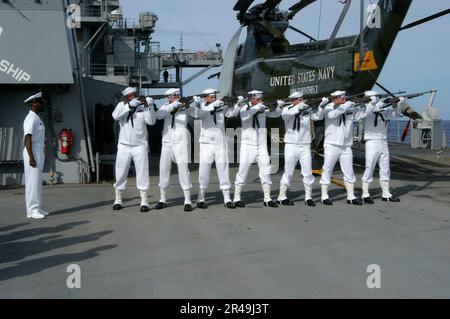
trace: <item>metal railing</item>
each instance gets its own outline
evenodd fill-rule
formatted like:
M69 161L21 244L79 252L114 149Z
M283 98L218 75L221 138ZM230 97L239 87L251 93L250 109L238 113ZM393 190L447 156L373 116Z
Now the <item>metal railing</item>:
M95 76L130 76L131 74L131 68L127 65L111 65L95 63L91 63L90 66L90 75ZM113 72L108 72L110 67Z

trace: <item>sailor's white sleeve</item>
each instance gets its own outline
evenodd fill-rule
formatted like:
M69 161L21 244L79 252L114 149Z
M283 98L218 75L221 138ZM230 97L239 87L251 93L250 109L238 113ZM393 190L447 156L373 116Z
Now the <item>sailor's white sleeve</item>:
M324 118L329 119L333 119L337 118L343 114L348 110L342 106L342 105L335 109L327 108L324 111Z
M300 112L297 106L291 106L293 107L288 106L288 107L283 108L282 115L281 115L283 120L287 121L288 120L293 116L294 116Z
M116 121L118 121L127 116L130 110L129 104L127 103L122 102L118 103L112 114L113 119Z
M226 117L235 117L239 115L240 111L241 108L240 108L239 104L236 104L232 107L228 107L228 109L226 113L225 114Z
M165 104L159 108L157 112L156 113L156 119L160 120L165 118L171 114L171 113L175 108L178 104L178 102L176 102L169 104Z
M24 136L29 135L27 134L33 135L36 124L36 121L32 118L29 115L24 121L23 125L24 135Z
M366 103L365 107L360 109L355 115L355 120L360 120L364 119L370 114L374 112L374 110L376 103L372 102L368 102L370 103Z
M311 120L316 121L318 121L323 120L324 116L324 109L319 105L318 109L316 111L312 111L310 116Z

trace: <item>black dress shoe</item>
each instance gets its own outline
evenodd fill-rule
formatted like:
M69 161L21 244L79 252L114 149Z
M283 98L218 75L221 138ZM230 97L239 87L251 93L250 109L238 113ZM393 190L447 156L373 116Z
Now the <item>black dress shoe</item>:
M266 206L274 208L278 207L277 203L271 200L272 201L266 202L264 202L264 206Z
M185 204L184 206L184 210L185 212L189 212L193 210L192 205L190 204Z
M352 200L347 200L347 204L358 205L363 205L361 201L358 199L354 199Z
M329 206L333 205L333 202L329 199L324 199L326 200L322 200L322 204L325 205Z
M394 196L392 196L388 198L384 198L383 196L382 201L387 202L400 202L400 199Z
M288 199L285 199L281 201L277 201L277 204L280 204L284 206L294 206L294 202L293 202Z
M154 208L157 210L163 209L167 207L167 204L162 202L158 202L156 206Z
M239 201L235 202L235 207L242 208L243 208L245 207L245 203L242 201Z
M235 209L236 206L235 205L233 202L230 201L224 204L226 208L231 209Z
M207 209L208 206L207 206L205 202L201 202L197 203L197 208L202 209Z
M372 198L370 197L363 197L362 200L364 203L369 204L374 204L374 202Z
M148 206L144 205L140 207L140 212L148 212L150 210Z
M122 205L118 204L114 204L113 206L113 210L118 211L116 210L121 210L123 208Z
M316 205L312 199L309 199L305 201L305 203L306 205L311 207L315 207Z

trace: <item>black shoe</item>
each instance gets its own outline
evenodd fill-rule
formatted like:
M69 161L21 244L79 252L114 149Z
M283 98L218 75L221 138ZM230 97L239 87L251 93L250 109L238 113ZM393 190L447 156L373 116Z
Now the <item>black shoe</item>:
M284 206L294 206L294 202L293 202L288 199L283 199L285 200L279 201L278 199L277 204L280 204Z
M325 205L329 206L333 205L333 202L329 199L324 199L326 200L322 200L322 204Z
M117 211L122 209L124 207L122 205L118 204L114 204L113 206L113 210Z
M271 200L272 201L266 202L264 202L264 206L266 206L274 208L278 207L277 203Z
M369 204L374 204L374 200L370 197L363 197L362 200L364 203Z
M358 199L356 198L352 200L347 200L347 204L358 205L363 205L361 201Z
M163 209L167 207L167 204L162 202L158 202L156 206L153 208L157 210Z
M387 202L400 202L400 199L394 196L392 196L388 198L384 198L383 196L382 201Z
M235 209L236 207L234 203L230 201L224 204L226 208L231 209Z
M305 201L305 203L306 205L311 207L315 207L316 205L312 199L309 199Z
M144 205L140 207L140 212L148 212L150 210L148 206Z
M207 206L205 202L201 202L197 203L197 208L202 209L207 209L208 206Z
M189 212L193 210L192 207L192 205L190 204L185 204L184 206L184 210L185 212Z
M242 201L239 201L235 202L235 207L242 208L243 208L245 207L245 203Z

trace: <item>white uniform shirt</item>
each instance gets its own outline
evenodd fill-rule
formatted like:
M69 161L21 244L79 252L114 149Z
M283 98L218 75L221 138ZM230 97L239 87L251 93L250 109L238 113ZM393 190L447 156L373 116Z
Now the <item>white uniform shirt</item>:
M173 115L170 113L178 106L178 102L174 102L172 103L167 103L161 106L156 113L156 118L159 120L164 120L163 130L162 137L163 135L162 142L166 144L171 144L188 143L188 131L186 127L189 114L190 116L194 112L192 107L187 109L180 110Z
M225 118L230 117L237 116L239 109L238 106L232 107L223 106L215 113L216 121L214 123L214 113L210 113L220 106L221 101L216 101L207 105L205 103L201 103L199 108L197 105L194 109L194 117L200 119L201 119L201 131L200 136L199 143L206 144L219 144L223 143L226 139L225 124Z
M282 109L278 107L276 110L272 111L267 110L262 111L267 107L261 103L251 107L251 104L244 106L240 109L240 116L242 123L242 143L249 145L258 146L263 145L267 145L267 140L266 117L272 118L281 117ZM259 123L259 130L256 124ZM256 127L253 127L254 122Z
M325 121L325 133L324 144L330 144L340 146L353 146L353 121L357 112L350 109L356 104L350 101L349 100L335 109L333 102L326 105L323 116Z
M31 138L32 144L44 148L45 142L45 127L40 117L34 112L30 110L23 123L24 137L28 134L31 134Z
M323 110L321 107L316 111L309 110L305 111L308 107L305 103L301 103L294 106L292 104L288 106L283 108L282 115L285 125L285 129L284 142L290 144L311 144L311 120L316 121L323 119ZM296 129L293 129L295 125Z
M156 120L152 104L147 109L142 106L139 106L130 119L128 119L130 108L128 103L119 102L112 114L114 120L118 121L120 126L119 141L120 144L131 146L148 145L148 136L147 125L154 125Z
M387 140L388 120L402 115L395 110L379 109L385 104L381 102L377 103L371 102L366 104L366 107L359 113L358 119L364 120L364 140ZM379 114L377 119L377 113L378 112L374 112L380 110Z

